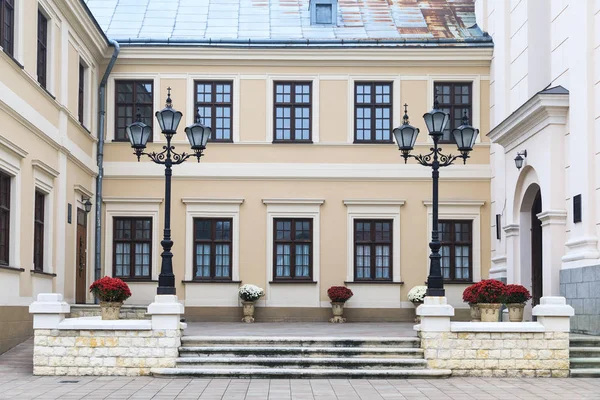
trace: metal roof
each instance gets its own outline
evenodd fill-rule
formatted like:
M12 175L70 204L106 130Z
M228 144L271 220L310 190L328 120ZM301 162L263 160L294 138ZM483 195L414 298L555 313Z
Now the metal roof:
M310 25L309 0L83 0L107 36L124 44L145 44L264 45L288 46L293 45L374 45L477 46L492 46L492 39L475 25L474 0L338 0L338 25Z

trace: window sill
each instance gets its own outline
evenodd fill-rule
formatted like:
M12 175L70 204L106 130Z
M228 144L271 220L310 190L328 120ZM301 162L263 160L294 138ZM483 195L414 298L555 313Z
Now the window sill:
M13 267L6 265L0 265L0 270L4 270L14 272L20 273L25 271L25 269L23 268L19 268Z
M39 275L42 277L53 278L57 276L57 274L34 270L30 270L31 275Z
M241 282L242 281L224 280L183 280L182 283L187 284L208 284L212 283L231 284L240 284Z
M50 92L46 87L42 85L38 83L40 86L40 88L42 88L46 94L50 96L55 102L56 98L51 92L50 94Z
M445 285L448 284L452 285L457 284L465 284L470 285L476 283L472 281L443 281L444 286ZM424 282L424 285L427 286L427 282Z
M275 144L312 144L315 143L311 140L273 140L272 143Z
M403 285L404 283L403 281L399 282L388 281L368 280L360 281L362 280L356 280L354 281L345 281L344 284L378 284L399 285Z
M319 283L317 281L301 280L273 280L275 281L270 281L269 284L315 284Z
M379 141L373 140L375 141L358 141L356 140L352 143L355 144L379 144L384 145L395 144L395 142L393 141L382 141L384 140Z
M24 66L15 58L12 55L8 54L0 45L0 47L2 54L3 54L10 59L22 70L24 70Z

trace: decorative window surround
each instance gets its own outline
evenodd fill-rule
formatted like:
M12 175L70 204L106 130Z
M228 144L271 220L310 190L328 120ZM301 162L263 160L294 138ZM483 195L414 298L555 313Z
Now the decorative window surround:
M401 105L401 90L400 85L401 79L399 75L351 75L347 77L348 85L348 91L347 118L348 124L347 139L347 143L355 145L361 145L366 143L354 143L355 129L355 105L354 101L355 97L355 83L363 81L366 82L392 82L392 129L400 125L402 120L400 103ZM395 138L392 133L392 139L395 143ZM371 142L367 145L373 145ZM381 143L385 145L389 143Z
M54 266L54 256L53 251L55 246L53 230L54 220L54 179L59 176L59 172L46 164L40 160L34 159L31 163L33 168L34 186L34 194L37 189L45 195L44 204L44 245L43 272L48 273L52 273L56 272ZM31 215L36 215L33 211ZM32 270L33 268L33 260L32 262Z
M266 248L267 272L266 280L268 283L266 288L265 305L276 307L320 307L320 230L320 209L325 199L281 198L264 198L263 202L267 207L267 244ZM281 284L273 283L273 231L273 222L274 218L313 218L313 280L316 284L307 284L302 282Z
M107 276L112 276L113 272L113 238L114 232L113 221L113 217L152 217L152 261L151 270L152 271L151 280L157 280L160 269L159 266L160 255L159 257L160 242L159 227L160 223L159 218L159 208L164 198L147 198L125 197L104 197L103 201L105 204L105 240L104 269L103 273ZM135 299L133 298L129 301L133 304ZM129 284L135 284L134 281ZM148 298L143 300L147 302Z
M21 195L21 160L27 156L27 152L4 137L0 135L0 169L11 176L11 184L10 189L11 193L10 204L10 223L9 231L11 232L9 240L9 266L15 268L21 268L20 247L21 240L20 229L21 225L20 218L22 214Z
M108 107L106 126L106 141L109 142L115 140L115 94L116 86L115 81L122 80L126 80L153 81L153 101L154 109L160 109L164 107L164 101L160 95L161 91L160 74L156 73L121 73L117 72L111 74L108 81L107 86L106 96ZM166 140L161 133L159 124L154 122L153 126L152 143L166 143ZM183 99L184 93L174 93L174 108L177 109L177 98Z
M347 209L347 270L346 285L352 289L355 294L345 305L349 308L399 308L403 307L400 297L401 287L400 256L401 246L400 225L400 208L405 204L405 200L391 199L348 199L343 201ZM354 219L389 219L393 220L392 235L393 239L392 254L392 281L383 283L366 281L354 281Z
M477 282L482 279L481 270L481 208L485 203L485 201L479 200L439 200L439 205L438 216L439 220L472 220L472 281ZM431 240L432 222L432 202L429 200L422 202L427 208L427 244ZM428 257L425 266L425 271L429 271L429 260Z
M320 140L319 130L320 124L320 118L319 114L320 108L320 100L319 75L269 75L266 80L267 89L266 104L266 136L265 141L271 144L274 140L274 114L275 110L274 105L274 81L299 81L312 82L311 93L311 104L312 108L311 123L311 137L312 143L318 143Z

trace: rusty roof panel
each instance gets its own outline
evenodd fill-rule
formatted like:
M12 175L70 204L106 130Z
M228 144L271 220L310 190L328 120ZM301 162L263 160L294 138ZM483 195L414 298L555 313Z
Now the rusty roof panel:
M466 38L480 38L485 35L475 25L474 0L338 0L338 24L330 26L315 26L310 24L309 0L171 0L167 2L160 0L84 0L109 38L124 41L185 38L193 40L249 39L284 40L288 39L359 40L382 39L391 40L414 39L442 39L461 43Z

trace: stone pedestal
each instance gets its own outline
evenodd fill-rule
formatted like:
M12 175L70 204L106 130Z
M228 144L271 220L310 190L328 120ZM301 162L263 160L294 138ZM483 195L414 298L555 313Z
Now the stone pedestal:
M418 330L432 332L450 332L450 319L454 314L454 308L450 305L447 304L447 299L444 297L435 297L429 296L424 298L424 303L417 308L416 313L420 318L420 323Z
M540 299L540 304L533 308L532 314L537 317L537 321L543 325L547 332L570 332L570 317L574 316L574 308L568 305L567 306L565 297L555 296L545 296Z
M180 329L180 321L181 317L184 313L184 306L178 302L178 299L176 295L155 295L155 301L148 306L147 314L151 315L152 325L152 330L163 330Z
M64 303L62 294L49 293L39 293L36 301L29 306L29 313L33 315L33 329L55 329L58 324L65 319L65 315L70 312L70 306L65 301Z

